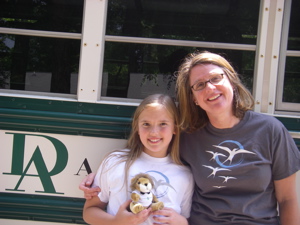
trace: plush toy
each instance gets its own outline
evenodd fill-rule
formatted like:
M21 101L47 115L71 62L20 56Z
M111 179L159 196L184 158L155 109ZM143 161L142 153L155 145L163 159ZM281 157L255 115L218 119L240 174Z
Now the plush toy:
M154 188L154 183L152 179L149 175L143 173L139 173L135 177L131 179L131 183L130 187L132 191L131 196L132 201L130 204L130 209L133 213L137 214L139 212L150 207L151 207L152 211L161 210L164 206L163 202L158 201L157 197L152 193L152 189Z

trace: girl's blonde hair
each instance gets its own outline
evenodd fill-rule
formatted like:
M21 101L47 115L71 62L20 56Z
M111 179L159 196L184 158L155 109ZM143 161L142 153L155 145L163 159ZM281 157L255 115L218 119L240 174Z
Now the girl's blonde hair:
M206 52L201 52L199 53L193 53L187 56L179 68L177 75L176 89L179 106L180 120L179 125L181 129L188 132L192 132L206 125L209 120L207 115L205 111L199 106L194 103L193 95L192 91L190 87L190 75L191 69L197 65L212 64L222 68L225 74L228 78L233 88L234 92L234 96L233 103L232 107L234 115L238 118L242 118L247 110L251 110L253 108L254 102L252 95L242 83L237 73L226 59L219 55L214 53Z
M178 111L176 106L173 100L170 96L162 94L155 94L147 97L142 101L135 111L132 121L131 128L131 132L127 144L126 148L130 150L117 150L110 154L104 159L103 163L108 163L108 159L113 157L117 157L117 164L125 162L125 173L124 182L126 185L128 178L128 172L130 167L134 162L140 156L143 151L144 147L140 139L138 132L138 123L139 117L143 111L149 107L164 107L168 112L172 116L174 124L174 134L168 148L168 153L171 157L175 164L182 165L180 158L179 151L179 147L180 129L178 125L179 120ZM112 168L117 165L112 165L108 170Z
M138 158L143 150L144 147L140 139L138 132L138 120L141 113L148 107L164 107L173 118L175 133L169 145L168 151L173 161L177 164L182 164L180 159L179 152L179 143L180 129L178 125L179 119L178 112L175 104L171 97L167 95L159 94L155 94L149 96L145 98L137 108L135 112L132 120L132 124L131 133L127 143L127 148L131 150L128 156L129 161L133 161L132 162Z

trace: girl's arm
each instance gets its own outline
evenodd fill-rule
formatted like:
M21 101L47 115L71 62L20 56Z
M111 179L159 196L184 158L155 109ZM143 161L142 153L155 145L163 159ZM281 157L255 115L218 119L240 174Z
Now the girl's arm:
M93 197L93 198L86 200L83 211L83 218L86 223L93 225L137 225L143 222L148 218L150 212L149 208L148 210L144 210L137 214L134 214L130 212L128 212L126 208L128 207L131 201L132 200L129 200L122 204L119 209L116 215L112 215L108 214L105 210L107 203L102 203L98 197Z
M176 225L188 225L188 223L187 219L183 216L177 213L174 209L165 207L164 209L152 212L154 221L157 222L165 224Z
M299 225L300 223L300 214L299 207L297 199L296 186L296 173L284 179L274 181L275 187L276 197L279 204L279 208L280 220L282 225Z

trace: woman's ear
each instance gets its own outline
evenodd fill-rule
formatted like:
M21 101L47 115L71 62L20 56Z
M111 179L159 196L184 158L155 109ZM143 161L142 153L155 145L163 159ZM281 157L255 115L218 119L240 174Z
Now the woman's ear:
M194 97L193 100L196 106L197 104L198 106L198 103L196 99Z
M193 101L195 104L196 105L198 105L198 103L195 97L194 98L194 94L192 97Z

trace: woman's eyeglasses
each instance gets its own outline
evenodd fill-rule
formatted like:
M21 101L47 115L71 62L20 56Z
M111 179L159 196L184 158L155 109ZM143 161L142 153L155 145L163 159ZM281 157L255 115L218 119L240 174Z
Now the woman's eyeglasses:
M214 85L216 85L220 84L224 77L224 74L216 74L218 75L214 75L213 77L206 81L205 82L201 81L197 82L190 87L195 91L199 91L202 90L207 86L205 85L209 82Z

